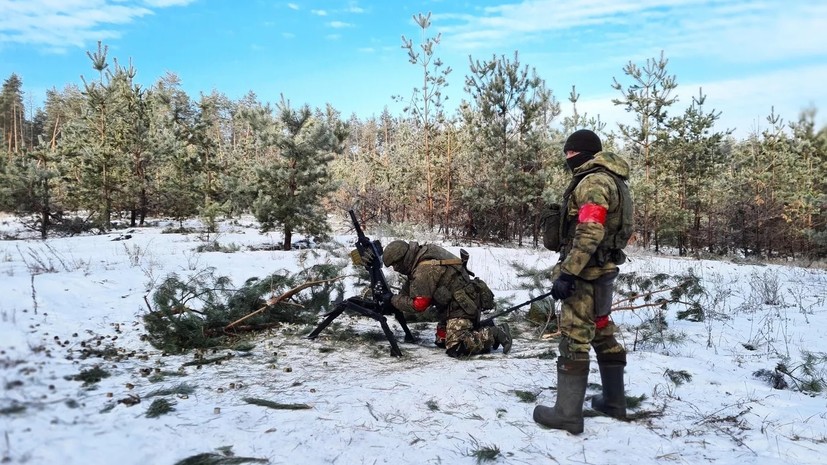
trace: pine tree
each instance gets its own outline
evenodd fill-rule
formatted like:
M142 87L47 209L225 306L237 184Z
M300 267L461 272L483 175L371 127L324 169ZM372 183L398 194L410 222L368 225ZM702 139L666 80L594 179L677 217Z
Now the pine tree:
M256 123L267 147L273 149L270 156L262 162L256 173L257 197L253 206L254 213L264 232L280 227L283 232L283 250L290 250L292 246L292 235L297 232L320 237L327 236L329 229L321 200L334 189L329 177L328 167L341 140L337 140L335 128L319 114L314 115L309 106L305 105L297 109L292 108L288 100L282 99L278 107L278 120L274 121L265 115Z
M132 83L136 72L132 66L122 67L115 61L113 69L109 70L106 55L108 49L99 42L97 52L88 52L93 68L101 74L98 81L83 80L83 108L79 117L72 120L63 128L62 149L70 164L69 175L74 179L73 194L76 208L95 213L97 225L104 230L110 229L113 212L129 209L132 204L130 192L134 173L132 148L140 146L142 134L131 131L136 118L134 101L141 99L139 88Z
M0 93L0 131L2 131L2 146L9 154L18 153L25 147L25 143L24 128L26 124L25 117L25 108L23 102L22 80L17 74L12 73L3 83Z
M663 152L658 141L664 141L664 124L667 119L667 111L678 99L671 94L677 87L675 75L670 75L667 69L668 62L662 51L659 58L647 59L645 65L641 67L629 61L623 69L624 74L631 79L632 83L625 87L614 77L612 87L621 92L622 97L611 101L616 105L622 106L635 117L635 125L618 124L621 134L631 145L631 163L633 171L631 186L635 193L636 215L642 217L636 222L642 230L644 247L654 242L656 251L659 249L658 234L658 216L663 210L662 199L667 193L664 189L669 181L668 171L659 170L659 165Z
M422 67L422 89L414 88L410 103L406 109L414 118L422 132L422 146L420 151L424 158L425 181L426 195L425 201L426 217L429 228L433 229L435 208L434 203L435 194L434 189L435 175L433 161L435 156L432 143L438 125L443 119L443 105L447 97L443 93L444 88L448 85L447 77L452 71L450 67L443 67L444 63L439 58L435 57L435 47L440 44L441 34L429 37L426 32L431 25L431 12L426 15L421 14L413 15L413 20L420 28L421 32L420 51L416 50L412 40L402 36L403 43L402 48L407 51L410 63Z
M179 222L179 227L183 227L183 220L195 215L203 201L203 195L199 181L200 163L195 150L189 146L195 119L195 110L190 99L180 87L180 82L177 76L169 74L157 81L148 95L150 111L150 146L154 163L148 174L150 204L156 213L169 215Z
M683 115L669 119L665 124L669 131L664 147L663 163L658 169L672 173L671 178L674 182L674 188L661 190L668 194L661 200L664 207L660 215L660 237L678 249L680 255L685 255L690 248L696 250L700 247L703 236L701 231L703 219L709 220L708 216L715 200L724 196L725 192L713 192L713 179L721 172L723 165L722 141L733 131L713 132L714 125L720 117L720 113L713 110L709 112L704 111L706 96L700 89L698 96L692 98L692 103Z
M473 171L475 180L462 194L475 228L484 235L493 234L502 239L516 238L522 243L524 232L536 223L542 204L541 196L545 179L540 161L547 146L550 122L560 113L559 105L536 71L520 64L517 51L511 60L504 56L481 62L470 59L471 74L466 76L465 90L470 93L471 101L462 103L461 110L468 129L476 134L472 148L475 159L465 168Z
M10 160L0 172L0 210L11 211L24 218L34 214L34 221L24 221L30 228L39 232L42 239L46 239L53 226L52 214L61 207L55 205L54 186L60 175L56 161L56 152L45 147L41 147L36 150Z
M815 258L827 256L827 126L818 131L815 127L816 108L808 108L802 112L797 122L790 125L792 132L792 147L799 171L793 184L794 191L789 202L785 206L785 213L787 220L793 226L798 244L796 248L811 258Z
M737 145L732 158L734 186L732 197L736 214L731 216L730 220L733 231L733 240L745 256L772 256L780 251L788 252L792 239L788 224L785 219L785 206L791 197L792 186L799 182L800 173L796 166L798 162L794 153L791 142L785 132L785 122L773 109L767 119L768 127L759 134L754 132L749 139Z
M269 113L269 105L262 105L254 93L250 92L239 101L231 103L230 137L227 149L229 153L218 175L218 183L222 196L222 211L229 216L250 210L256 195L254 183L255 175L255 168L264 157L264 152L251 122L251 117L258 112Z

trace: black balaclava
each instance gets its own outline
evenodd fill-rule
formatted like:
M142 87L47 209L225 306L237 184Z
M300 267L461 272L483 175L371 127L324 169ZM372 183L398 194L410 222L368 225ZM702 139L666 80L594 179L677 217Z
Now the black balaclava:
M594 153L581 151L576 156L566 158L566 163L571 172L586 162L594 158Z

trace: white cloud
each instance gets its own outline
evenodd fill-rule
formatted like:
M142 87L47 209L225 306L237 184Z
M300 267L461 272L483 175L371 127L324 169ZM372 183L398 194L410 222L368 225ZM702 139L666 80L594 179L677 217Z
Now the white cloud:
M720 111L721 115L716 130L734 129L734 137L743 138L755 131L759 132L769 126L766 119L773 110L787 123L797 121L801 111L812 106L821 112L816 114L817 127L827 126L827 86L822 85L827 79L827 65L816 65L777 71L741 78L700 82L680 83L677 92L680 99L669 112L669 116L679 116L689 105L693 96L697 96L700 88L707 97L703 112ZM632 116L621 107L613 105L611 100L620 97L619 91L585 98L577 103L578 111L595 117L599 115L602 121L607 123L607 130L616 130L618 122L629 124L633 122ZM563 117L571 113L571 105L564 101L562 105Z
M98 40L117 38L122 34L113 26L127 24L138 18L153 14L153 9L175 6L185 6L193 0L159 0L129 1L103 0L0 0L0 10L3 14L0 18L0 43L16 43L37 45L54 52L62 52L71 47L83 47Z
M787 2L775 0L750 1L746 0L644 0L638 1L616 0L526 0L520 3L486 7L478 15L436 14L432 17L444 37L445 46L461 50L512 47L538 41L549 47L584 46L576 42L580 32L590 35L584 41L603 41L603 50L618 51L645 49L643 56L652 56L652 50L666 50L671 58L681 55L705 56L755 62L798 56L824 55L827 39L827 2ZM563 37L556 43L553 39Z
M289 3L288 2L287 7L294 10L298 10L300 9L299 5L298 5L294 3Z
M318 16L327 16L327 14L328 14L326 10L322 10L314 9L315 10L311 10L311 13Z
M365 12L366 10L358 5L356 2L351 2L346 9L347 12L351 13L360 14Z
M578 108L602 119L614 130L617 121L630 122L629 115L610 101L620 95L610 90L611 76L621 77L621 68L630 61L639 65L663 52L670 63L668 70L678 78L680 100L673 111L681 113L701 86L708 96L707 108L721 110L720 129L736 128L736 135L745 135L763 125L772 108L787 121L797 120L800 111L810 105L827 112L827 54L827 2L795 2L771 0L525 0L521 2L478 9L472 14L434 14L434 24L443 37L444 51L478 55L489 53L509 55L511 50L519 50L524 62L536 67L563 99L559 82L577 83L578 90L591 89ZM563 111L570 111L570 106L563 101ZM826 123L824 115L816 116Z
M175 6L185 6L189 4L194 2L196 0L144 0L145 4L150 7L163 8Z
M350 23L348 23L340 21L332 21L328 23L328 26L334 28L344 28L350 27L354 26Z

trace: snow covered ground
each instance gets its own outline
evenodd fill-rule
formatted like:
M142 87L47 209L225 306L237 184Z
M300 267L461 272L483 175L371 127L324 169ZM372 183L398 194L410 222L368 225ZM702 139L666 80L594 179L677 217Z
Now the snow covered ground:
M487 463L484 452L496 452L491 463L562 464L824 464L827 451L827 393L774 388L753 374L761 369L771 373L782 361L795 377L827 379L827 274L825 270L653 256L634 251L622 272L683 274L691 268L706 289L705 310L711 317L700 323L677 319L675 309L665 314L673 340L637 348L634 328L651 314L651 309L618 311L613 316L629 352L626 380L627 396L646 396L640 406L629 411L639 419L627 423L600 416L587 416L582 436L540 428L532 420L534 405L554 403L556 341L543 339L518 310L508 318L517 335L511 354L494 353L465 360L451 359L432 345L433 323L410 324L420 338L416 344L403 344L401 329L391 320L405 356L389 357L387 341L348 346L322 335L316 340L305 339L289 326L260 335L250 352L224 350L212 355L233 355L224 363L186 366L194 354L165 356L142 340L142 317L153 289L170 272L185 276L211 266L237 283L322 259L300 250L288 252L250 249L280 243L279 234L261 234L249 220L223 225L219 235L161 233L171 222L95 236L0 242L0 462L25 464L172 465L199 454L235 455L238 464L244 457L272 464L458 464ZM462 246L471 253L472 268L498 295L519 303L529 298L509 263L515 260L529 267L550 267L557 255L541 249ZM380 329L374 320L344 314L336 320L362 332ZM148 406L157 398L169 399L175 410L151 419L146 415ZM247 403L249 397L287 404L307 404L308 409L282 410ZM194 251L208 239L240 248L234 253ZM111 375L88 385L72 378L97 366ZM83 357L83 349L116 347L116 357ZM599 375L593 363L588 397L598 392ZM17 223L8 216L0 218L0 230L14 231ZM344 232L336 238L349 249L355 237ZM682 372L688 379L668 376Z

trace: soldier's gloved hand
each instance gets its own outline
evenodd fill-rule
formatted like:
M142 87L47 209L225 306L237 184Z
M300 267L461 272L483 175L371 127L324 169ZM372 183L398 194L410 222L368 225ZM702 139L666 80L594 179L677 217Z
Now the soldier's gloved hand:
M369 249L366 249L360 254L363 262L366 266L371 266L373 261L375 258L372 249L367 248Z
M575 276L567 273L561 273L559 277L553 282L551 293L552 297L556 300L565 300L573 294L575 289Z
M389 314L394 312L395 308L391 302L393 294L389 292L381 296L381 307L382 313Z

